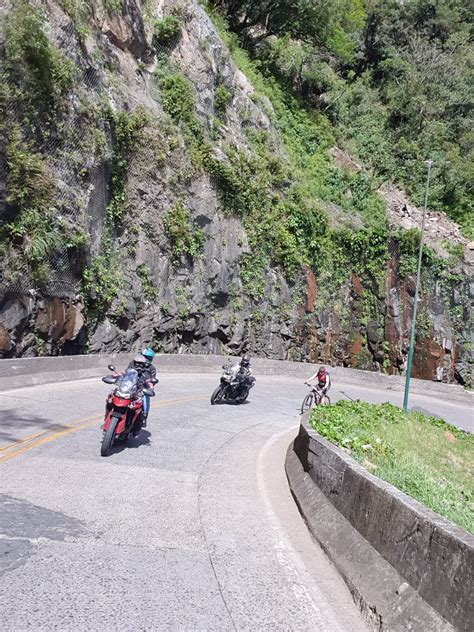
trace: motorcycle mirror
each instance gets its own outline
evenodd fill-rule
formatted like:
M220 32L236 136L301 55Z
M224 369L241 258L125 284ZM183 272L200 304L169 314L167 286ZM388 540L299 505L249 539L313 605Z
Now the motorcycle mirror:
M112 376L107 376L102 378L102 381L107 384L114 384L116 380L117 379Z
M115 372L116 370L115 366L111 364L109 364L108 367L109 370Z
M160 381L156 378L154 378L151 380L152 384L156 384Z
M149 389L145 388L144 390L143 388L143 394L147 396L151 397L155 396L155 392L151 389Z

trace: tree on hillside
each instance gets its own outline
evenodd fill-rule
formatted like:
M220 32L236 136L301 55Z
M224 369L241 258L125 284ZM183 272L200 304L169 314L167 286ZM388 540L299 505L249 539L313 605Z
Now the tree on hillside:
M349 149L374 168L376 172L405 186L416 202L422 201L424 182L423 162L428 156L434 159L431 203L474 231L472 191L474 143L472 114L473 110L474 67L472 0L322 0L244 0L211 0L226 16L232 29L261 61L265 69L303 99L308 107L322 110L350 144Z
M350 58L355 47L355 37L362 29L365 19L365 13L362 0L249 0L242 2L230 0L213 0L213 4L226 14L232 30L239 34L247 34L253 28L255 32L254 39L258 41L274 36L289 35L293 38L331 49L343 58Z

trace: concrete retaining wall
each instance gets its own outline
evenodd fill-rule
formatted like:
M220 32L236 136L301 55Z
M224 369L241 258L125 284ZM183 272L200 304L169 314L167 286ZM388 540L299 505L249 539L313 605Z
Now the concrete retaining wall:
M21 358L0 360L0 391L30 385L98 376L107 371L107 365L111 362L120 367L125 366L134 354L117 354L113 355L87 355L32 358ZM227 356L180 354L159 354L156 363L159 371L218 372ZM404 387L404 378L399 376L390 376L379 373L333 366L330 370L333 381L356 384L396 391L402 391ZM276 374L292 376L306 379L319 365L306 363L253 358L252 363L256 374ZM474 394L459 386L414 379L411 382L411 392L421 394L474 404Z
M428 509L391 485L371 475L357 462L316 433L304 417L293 449L300 462L296 465L290 453L287 460L287 471L292 489L304 516L314 533L345 576L354 593L374 612L384 613L385 624L377 629L404 630L445 630L448 622L458 630L471 631L474 618L474 602L471 597L474 577L474 537ZM312 494L311 488L330 502L331 510L338 511L338 538L342 537L354 542L348 559L341 559L339 544L321 523L322 506L309 506L305 495ZM410 606L400 609L395 589L391 599L387 592L388 584L395 586L406 584L407 595L411 595ZM431 608L445 619L435 622ZM350 556L360 557L352 569ZM424 627L415 627L424 620Z

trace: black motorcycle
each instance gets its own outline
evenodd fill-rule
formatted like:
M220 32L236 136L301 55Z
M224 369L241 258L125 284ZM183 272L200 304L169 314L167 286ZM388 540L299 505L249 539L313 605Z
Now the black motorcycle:
M240 364L230 362L223 366L223 373L222 373L219 386L215 389L211 396L211 404L222 403L226 401L234 403L243 403L248 397L250 389L254 386L255 380L254 376L246 375L240 371Z

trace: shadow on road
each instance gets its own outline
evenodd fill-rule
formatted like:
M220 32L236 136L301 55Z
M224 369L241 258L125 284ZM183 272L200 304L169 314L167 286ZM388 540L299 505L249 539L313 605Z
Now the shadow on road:
M439 419L443 418L439 415L433 412L419 406L414 406L409 408L411 409L409 410L419 412L427 416L430 416L435 417Z
M35 430L39 431L56 430L61 430L68 427L51 420L32 413L19 413L13 409L0 410L0 442L4 442L11 443L22 439L22 431L27 431L28 434Z
M131 437L126 441L119 442L114 444L112 449L110 452L110 456L120 453L127 449L135 449L139 448L143 446L150 446L151 444L150 438L151 434L148 430L142 429L139 435L135 438Z

